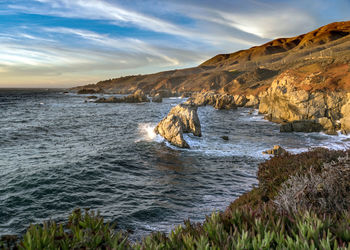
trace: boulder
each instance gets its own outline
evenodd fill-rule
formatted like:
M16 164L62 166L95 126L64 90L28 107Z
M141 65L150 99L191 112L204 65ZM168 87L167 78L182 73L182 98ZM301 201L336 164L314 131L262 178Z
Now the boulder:
M201 136L201 127L198 115L197 110L198 109L196 105L179 104L170 110L169 114L173 114L179 117L182 122L183 126L183 132L186 133L191 133L196 136Z
M289 122L281 125L280 128L280 132L319 132L323 131L323 127L320 123L315 120L299 120L297 121Z
M175 146L182 148L189 148L189 147L188 143L184 140L183 135L183 126L182 122L178 116L171 114L166 117L159 123L155 129L155 132L163 137L170 143Z
M152 98L152 102L161 103L163 98L162 98L160 94L159 93L157 94L153 97Z
M192 103L198 106L213 105L214 105L216 104L216 100L218 96L219 95L212 92L200 92L202 93L197 93L195 94L184 103Z
M241 95L234 95L234 104L235 102L236 106L241 107L245 106L248 101L249 100L245 97L247 96Z
M203 92L199 93L193 94L193 97L189 98L185 103L189 104L193 104L199 106L203 106L210 105L217 109L232 109L236 108L234 97L230 95L226 94L220 95L222 94L218 94L211 92Z
M287 153L287 151L285 149L278 145L274 145L273 149L268 150L264 151L263 150L263 154L277 155L283 155Z
M236 108L235 102L233 97L229 95L221 95L217 97L216 102L214 106L215 109L232 109Z
M132 94L125 97L124 98L125 101L123 102L133 103L150 102L150 101L142 90L138 89Z
M221 136L222 139L226 141L230 140L229 139L229 137L227 136Z
M183 133L191 133L196 136L201 136L201 128L200 123L197 112L197 106L193 105L185 104L179 104L170 110L169 114L163 120L159 122L155 129L155 133L160 135L163 137L173 145L178 147L185 148L189 148L188 144L183 137Z
M86 98L91 99L97 99L99 97L95 96L89 96Z

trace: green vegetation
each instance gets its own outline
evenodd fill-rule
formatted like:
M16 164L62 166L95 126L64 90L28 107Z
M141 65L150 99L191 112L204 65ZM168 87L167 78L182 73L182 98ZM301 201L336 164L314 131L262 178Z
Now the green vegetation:
M113 226L103 222L103 218L98 214L86 210L84 214L79 210L74 211L66 224L47 223L42 226L36 225L31 226L20 241L12 245L13 248L26 249L339 249L350 249L350 241L349 182L349 159L345 151L331 151L324 149L318 149L297 155L288 155L275 157L260 165L258 174L259 186L241 197L230 205L224 213L213 213L202 223L194 224L188 221L172 230L169 235L157 232L145 237L142 241L134 243L129 241L126 233L114 231ZM281 207L281 200L289 200L289 197L295 197L298 193L298 199L294 199L290 204L284 203ZM0 242L3 248L11 247ZM320 204L325 206L320 209Z

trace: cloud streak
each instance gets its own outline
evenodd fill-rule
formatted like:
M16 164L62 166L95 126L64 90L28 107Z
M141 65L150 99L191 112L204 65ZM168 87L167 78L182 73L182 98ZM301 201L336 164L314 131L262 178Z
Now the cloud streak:
M227 53L264 43L273 38L298 35L333 21L350 19L350 4L345 0L314 0L306 1L248 0L244 2L233 0L179 0L175 1L165 0L126 1L122 0L20 0L14 1L0 1L0 48L1 52L0 57L0 87L8 83L20 85L21 81L33 83L57 82L57 86L63 84L74 85L75 81L93 81L127 74L148 73L176 68L195 66L218 53Z

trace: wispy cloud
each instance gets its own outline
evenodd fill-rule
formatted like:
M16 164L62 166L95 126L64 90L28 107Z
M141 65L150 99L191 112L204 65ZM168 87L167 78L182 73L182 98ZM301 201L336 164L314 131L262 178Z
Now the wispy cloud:
M0 86L9 83L33 82L65 84L74 85L76 81L90 82L127 74L148 73L175 68L194 66L218 53L226 53L260 44L277 37L298 35L332 21L350 19L350 3L346 0L312 0L308 1L249 0L244 1L232 0L179 0L175 1L159 0L130 1L118 0L5 0L0 2Z

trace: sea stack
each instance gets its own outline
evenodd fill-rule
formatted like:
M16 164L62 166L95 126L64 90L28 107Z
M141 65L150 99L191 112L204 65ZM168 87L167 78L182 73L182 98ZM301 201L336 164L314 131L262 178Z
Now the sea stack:
M196 136L201 136L201 127L197 112L197 106L189 104L179 104L170 110L169 114L157 125L155 129L155 133L160 135L166 139L170 143L175 146L182 148L189 148L188 144L183 137L183 133L191 133Z

